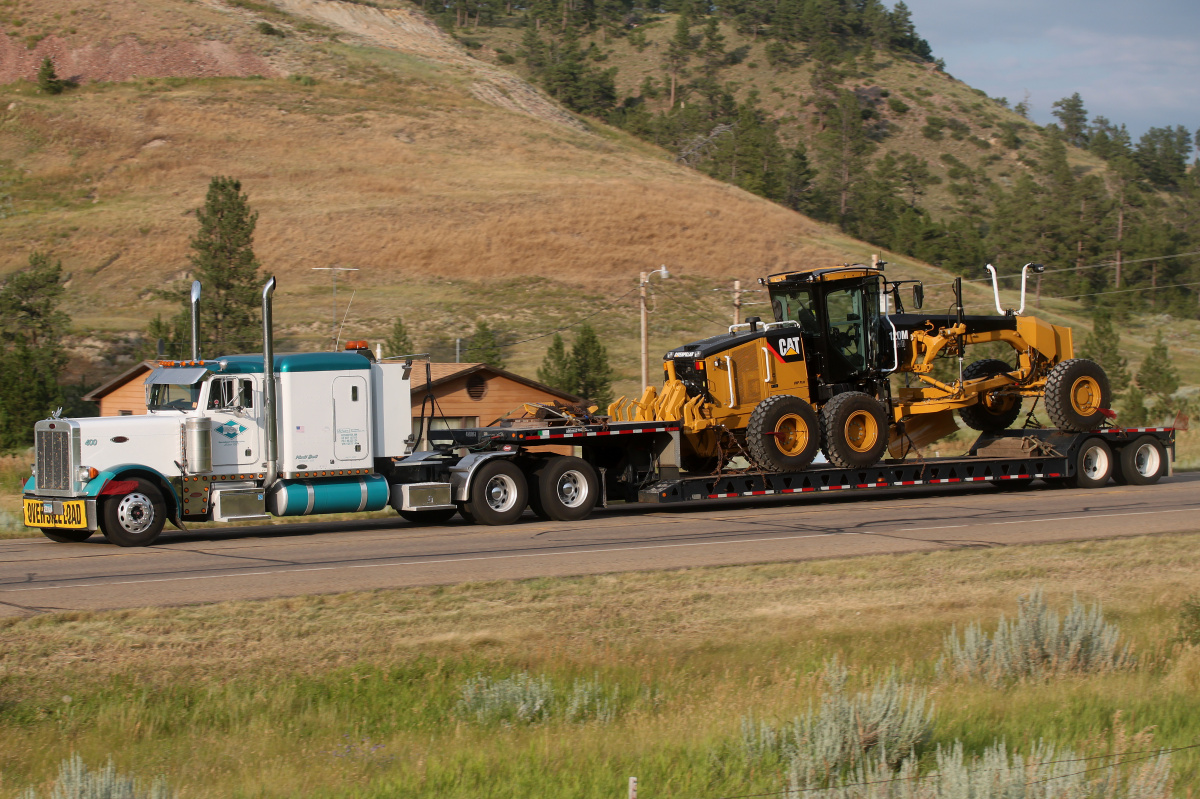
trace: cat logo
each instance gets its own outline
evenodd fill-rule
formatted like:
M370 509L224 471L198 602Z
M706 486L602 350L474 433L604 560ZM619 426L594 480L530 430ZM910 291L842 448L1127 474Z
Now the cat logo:
M795 357L801 355L801 340L799 336L780 339L777 344L780 355L784 357Z

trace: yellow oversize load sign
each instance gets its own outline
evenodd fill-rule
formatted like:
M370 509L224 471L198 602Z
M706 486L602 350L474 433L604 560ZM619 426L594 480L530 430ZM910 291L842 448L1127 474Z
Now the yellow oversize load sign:
M24 505L25 525L32 527L71 528L86 528L85 504L83 500L65 501L61 503L61 513L55 514L53 511L56 503L38 500L24 499Z

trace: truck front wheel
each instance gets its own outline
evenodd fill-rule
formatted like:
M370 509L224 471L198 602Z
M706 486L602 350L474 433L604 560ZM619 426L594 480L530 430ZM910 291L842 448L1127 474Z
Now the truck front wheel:
M136 478L137 487L124 494L105 497L101 514L101 527L105 536L110 542L123 547L146 546L152 544L162 532L166 519L165 503L158 488L148 480Z
M513 523L520 517L529 501L528 485L525 477L515 464L507 460L493 459L481 465L471 481L469 499L462 505L465 511L462 515L469 520L488 525L504 525Z
M61 543L82 542L87 540L93 533L93 531L85 529L55 528L39 528L46 537L53 541Z
M530 506L540 518L557 521L574 521L586 518L593 510L598 500L599 490L599 480L592 466L580 458L568 456L553 457L533 473L530 488Z

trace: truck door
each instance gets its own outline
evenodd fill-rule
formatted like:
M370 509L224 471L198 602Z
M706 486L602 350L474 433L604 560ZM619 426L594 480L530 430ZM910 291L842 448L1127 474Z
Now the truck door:
M261 445L261 429L259 403L256 396L256 381L248 376L215 377L210 381L207 405L207 414L212 420L212 454L214 471L226 471L244 469L249 471L259 468Z
M333 380L334 428L334 458L340 461L349 461L366 459L369 454L367 383L363 377L341 376Z

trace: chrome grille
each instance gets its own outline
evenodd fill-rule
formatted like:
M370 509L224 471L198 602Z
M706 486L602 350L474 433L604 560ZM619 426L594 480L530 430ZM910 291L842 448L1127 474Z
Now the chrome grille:
M66 430L62 431L37 430L35 436L36 451L37 483L38 489L62 491L71 490L70 470L70 432Z

